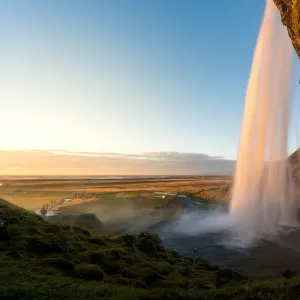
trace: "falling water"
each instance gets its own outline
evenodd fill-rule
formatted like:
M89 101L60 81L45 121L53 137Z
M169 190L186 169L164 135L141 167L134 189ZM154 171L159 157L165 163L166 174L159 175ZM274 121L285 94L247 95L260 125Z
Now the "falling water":
M286 226L295 225L296 220L293 190L293 182L287 161L287 147L289 120L290 96L290 77L292 69L292 46L285 27L281 23L279 14L272 0L267 0L264 18L260 30L253 59L251 73L249 78L240 143L230 211L231 218L234 224L234 230L240 244L245 246L251 244L254 239L276 234Z

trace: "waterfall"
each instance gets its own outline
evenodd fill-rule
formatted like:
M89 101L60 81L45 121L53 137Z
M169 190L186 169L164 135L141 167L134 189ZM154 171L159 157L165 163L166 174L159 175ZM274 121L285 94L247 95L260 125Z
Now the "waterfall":
M294 226L296 222L295 200L293 188L293 182L287 158L287 147L290 112L290 87L292 68L292 60L293 48L286 29L281 23L279 13L272 0L267 0L264 17L260 30L253 58L251 71L248 83L240 142L235 175L233 184L232 199L230 205L230 216L234 225L233 230L239 244L246 246L252 243L254 239L277 234L286 226Z

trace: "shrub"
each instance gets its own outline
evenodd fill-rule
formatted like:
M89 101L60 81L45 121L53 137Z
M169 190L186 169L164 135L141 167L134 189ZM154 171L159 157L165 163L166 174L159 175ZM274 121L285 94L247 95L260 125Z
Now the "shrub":
M103 230L103 225L101 221L95 215L91 213L85 213L77 216L74 221L74 225L77 226L85 228L91 230L96 230L100 231Z
M6 234L2 234L0 238L0 241L7 241L9 239L18 239L22 238L23 233L21 228L18 226L12 225L14 226L8 226L8 228Z
M209 274L204 274L200 277L202 278L193 278L191 281L191 285L196 288L199 289L209 290L212 289L216 289L216 280L215 276L210 276L210 272ZM201 274L197 274L198 276Z
M188 288L189 284L189 282L186 278L178 276L178 277L171 279L165 280L167 281L162 282L162 286L165 287L171 287L175 288L175 287L179 288L183 288L184 289Z
M98 251L88 251L90 252L85 252L81 257L85 260L94 264L103 263L101 262L106 261L108 260L107 258L102 252Z
M46 258L40 261L42 262L39 262L43 265L50 266L60 269L64 271L67 271L74 270L74 263L71 261L64 258L56 257L49 257L51 258Z
M31 236L27 237L27 246L26 248L28 252L30 252L40 254L47 254L52 252L52 246L51 242L47 239L40 236L34 235L36 236Z
M196 266L196 270L215 270L216 267L213 266L209 264L206 260L198 258L195 260Z
M19 224L19 218L15 217L9 217L8 220L9 223L12 224Z
M144 277L145 282L147 285L151 285L157 281L163 280L164 279L162 275L159 274L154 270L148 268L144 270L143 269L143 274L146 274L142 277Z
M83 235L86 236L90 237L91 235L91 233L87 230L83 228L75 226L74 228L73 226L73 230L78 233Z
M118 264L111 260L113 260L114 259L109 257L109 256L102 252L98 251L93 251L84 253L82 258L86 260L88 262L94 264L100 265L105 272L105 273L109 274L113 274L119 271L120 267Z
M76 266L76 272L77 276L82 277L80 278L91 280L95 280L102 281L104 277L104 273L102 269L98 266L93 264L83 264Z
M68 241L65 239L59 238L61 239L56 240L52 242L52 247L54 252L68 253L69 251L70 246L69 245Z
M216 271L217 280L218 286L234 282L238 282L247 279L247 278L242 275L241 274L229 269L220 269Z
M55 224L49 224L49 225L45 227L44 231L47 233L51 233L56 234L60 232L61 232L61 227L59 225Z
M26 293L24 289L15 287L7 287L9 288L5 288L2 292L1 290L0 299L3 300L12 300L27 299L26 297Z
M166 261L172 265L176 264L177 262L177 260L175 258L171 257L172 258L167 258Z
M157 252L163 251L165 250L163 246L162 242L158 236L158 235L147 232L146 232L139 234L139 235L135 243L135 246L141 251L148 254L153 254L157 255Z
M155 264L155 268L160 274L167 275L171 273L172 271L172 267L168 262L162 261L163 262L159 262Z
M103 246L107 245L107 241L102 237L94 236L91 237L87 240L91 243L93 243L99 246Z
M138 239L136 245L137 249L138 249L143 252L149 254L155 254L157 253L157 249L156 245L153 240L142 237Z
M283 272L281 272L281 276L282 276L286 278L292 278L297 276L298 274L298 272L297 271L286 269L288 270L286 270Z
M129 256L125 256L122 258L126 263L131 264L132 264L136 261L132 258L134 257Z
M64 224L61 226L64 231L71 231L72 229L72 227L71 226L67 224Z
M136 237L136 236L128 234L125 234L121 235L121 236L124 242L124 245L129 246L133 246L137 238Z
M117 260L123 259L124 256L127 256L127 252L120 248L120 249L115 248L113 249L108 249L104 251L104 254L114 259L119 259Z
M85 244L83 242L79 241L73 241L72 244L72 248L76 249L76 251L83 251L87 250L87 248Z
M28 235L40 235L41 233L40 229L37 227L31 227L33 228L28 228L27 231L26 231Z
M122 268L120 272L121 275L128 278L135 278L139 277L139 275L134 273L130 268L124 267L126 268Z
M113 236L109 238L109 242L111 242L115 244L119 244L121 245L123 244L123 240L121 236Z
M181 294L180 290L172 288L166 289L157 289L159 288L155 289L151 293L147 293L147 295L141 297L140 300L184 300L182 299L187 300L187 299L186 297L182 297ZM194 298L188 298L189 299L197 299L193 297Z
M179 274L186 276L187 275L191 272L191 268L187 265L181 264L176 264L175 267Z
M11 251L6 254L6 255L12 258L16 259L20 259L21 257L20 253L14 250Z

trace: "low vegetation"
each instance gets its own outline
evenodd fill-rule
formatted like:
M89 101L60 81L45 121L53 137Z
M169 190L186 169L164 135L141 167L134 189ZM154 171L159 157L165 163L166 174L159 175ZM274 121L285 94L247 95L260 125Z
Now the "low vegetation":
M0 219L6 222L0 233L0 299L100 299L240 299L282 299L280 295L291 297L300 294L300 281L296 278L257 282L251 282L236 272L212 266L202 259L195 259L181 256L175 251L165 249L158 235L146 232L135 235L126 234L110 237L93 233L81 227L47 222L39 216L14 206L0 199Z
M219 203L226 203L230 200L231 194L230 195L231 190L231 186L230 184L226 184L224 185L208 187L202 189L196 192L188 194L188 196L189 196L197 200L197 199L204 200L212 202L215 201Z
M46 218L53 223L61 223L68 224L73 226L82 227L89 230L95 231L99 233L106 233L106 229L102 222L94 215L96 214L88 213L84 213L80 214L59 214Z

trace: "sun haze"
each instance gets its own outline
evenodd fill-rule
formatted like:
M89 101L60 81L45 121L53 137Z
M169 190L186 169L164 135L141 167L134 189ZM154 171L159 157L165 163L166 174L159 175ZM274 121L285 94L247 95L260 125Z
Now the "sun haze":
M265 4L261 0L247 1L233 0L229 8L226 2L202 1L140 1L136 0L124 1L119 0L105 1L72 1L5 0L0 3L1 48L0 52L1 150L39 150L64 149L74 152L87 152L132 154L154 152L204 153L209 156L221 156L231 160L236 158L247 80L257 33ZM207 170L199 168L200 173Z

